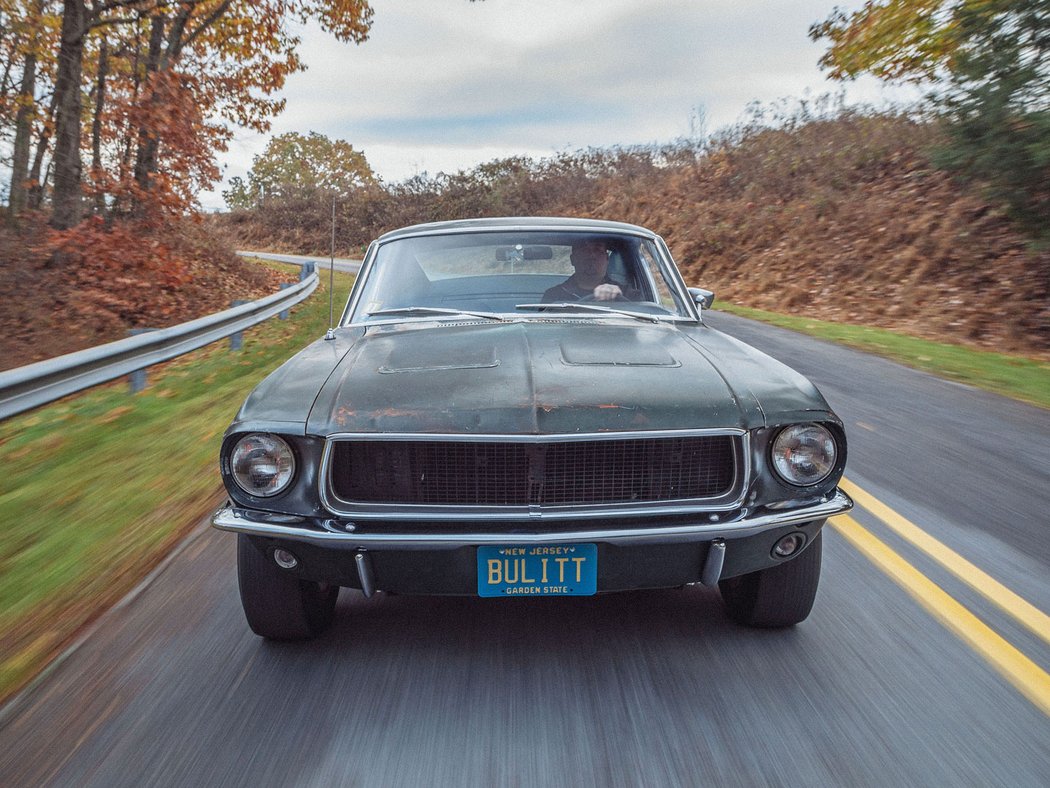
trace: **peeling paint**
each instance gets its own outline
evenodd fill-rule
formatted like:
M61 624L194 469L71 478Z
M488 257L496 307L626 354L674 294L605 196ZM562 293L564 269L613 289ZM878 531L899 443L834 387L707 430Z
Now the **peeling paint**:
M765 426L767 414L779 415L816 409L802 418L817 419L824 401L799 383L795 374L777 362L701 327L660 327L658 348L652 347L650 326L637 326L644 337L629 348L633 355L650 348L675 361L674 366L644 366L635 364L569 365L562 363L567 344L576 360L597 358L604 353L611 359L628 360L627 353L609 345L609 326L596 322L567 325L523 321L501 325L413 325L411 338L390 331L360 335L335 370L316 368L309 356L287 374L302 382L314 376L319 387L306 427L307 434L324 435L337 432L425 431L439 433L536 433L647 429L750 428ZM624 337L632 330L617 325L617 336ZM397 375L392 372L420 371L435 374Z

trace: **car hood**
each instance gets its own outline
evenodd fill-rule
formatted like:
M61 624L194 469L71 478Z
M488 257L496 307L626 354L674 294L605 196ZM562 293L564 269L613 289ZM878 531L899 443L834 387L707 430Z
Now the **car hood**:
M758 427L776 419L819 418L829 412L823 398L805 378L751 348L701 325L624 323L618 320L571 320L551 318L503 323L459 323L416 321L343 331L330 348L302 354L277 371L286 388L263 383L253 396L260 404L277 395L284 402L265 405L299 415L308 407L306 434L397 432L445 434L560 434L623 431ZM254 420L247 404L238 421ZM310 382L321 387L315 398L309 395Z

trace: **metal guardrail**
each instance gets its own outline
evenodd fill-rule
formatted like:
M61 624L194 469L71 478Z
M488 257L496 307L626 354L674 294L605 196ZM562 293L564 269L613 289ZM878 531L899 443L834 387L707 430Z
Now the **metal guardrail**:
M0 419L4 419L63 397L135 372L176 357L242 331L280 313L309 296L318 286L319 278L313 265L304 266L305 277L300 282L267 297L184 323L35 363L0 373Z

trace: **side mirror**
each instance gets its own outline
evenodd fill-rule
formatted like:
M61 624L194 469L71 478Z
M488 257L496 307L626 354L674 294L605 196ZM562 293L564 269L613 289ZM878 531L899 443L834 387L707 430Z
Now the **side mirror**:
M715 294L711 291L701 288L689 287L688 291L697 305L703 310L711 308L714 302Z

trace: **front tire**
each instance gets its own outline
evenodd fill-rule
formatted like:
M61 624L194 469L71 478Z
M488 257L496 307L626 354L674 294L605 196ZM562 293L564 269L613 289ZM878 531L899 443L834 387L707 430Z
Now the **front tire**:
M276 565L267 551L257 548L248 536L238 533L238 579L241 602L250 628L259 636L274 640L298 640L312 638L322 633L332 623L339 586L329 586L302 579Z
M820 531L798 557L776 566L720 581L719 588L727 614L735 621L746 626L765 628L779 628L792 626L804 620L811 611L818 587L821 566L822 536Z

